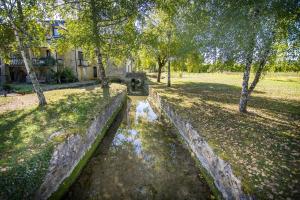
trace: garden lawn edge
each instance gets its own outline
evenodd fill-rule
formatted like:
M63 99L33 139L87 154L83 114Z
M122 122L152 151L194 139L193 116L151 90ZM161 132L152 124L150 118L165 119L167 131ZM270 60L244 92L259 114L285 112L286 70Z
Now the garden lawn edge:
M190 150L195 156L201 166L201 171L203 172L206 179L214 194L218 197L220 197L219 193L214 191L217 189L224 199L245 199L243 200L253 199L253 197L248 194L245 194L242 188L242 184L240 180L234 175L231 165L227 162L221 159L213 150L208 144L202 136L192 127L191 123L187 121L182 119L178 113L165 101L152 86L149 91L149 100L156 108L160 112L167 117L170 122L176 127L179 133L187 144ZM215 187L212 187L212 179Z
M101 142L108 129L123 106L127 98L126 91L124 91L112 98L111 102L105 106L104 110L99 114L91 124L83 138L78 134L73 137L72 136L69 138L80 138L76 141L83 141L83 143L88 143L87 138L90 133L89 129L90 129L97 124L100 129L96 132L90 145L83 146L83 148L82 155L76 156L77 152L73 153L73 158L70 152L65 152L67 159L71 159L74 163L74 164L68 162L66 163L68 170L63 172L62 176L56 176L54 182L52 179L53 176L57 175L57 171L61 170L61 165L58 165L58 162L51 166L51 161L55 161L59 159L56 158L57 151L61 153L61 149L57 146L56 146L52 155L48 172L45 177L44 181L41 185L35 196L35 199L59 199L66 193L69 188L80 174L80 173L93 154L96 149ZM71 147L65 150L69 151L73 151L76 147L76 146L73 147L72 143L68 139L61 144ZM109 116L103 123L103 117L108 114ZM65 156L61 156L63 161ZM110 110L111 107L114 110Z

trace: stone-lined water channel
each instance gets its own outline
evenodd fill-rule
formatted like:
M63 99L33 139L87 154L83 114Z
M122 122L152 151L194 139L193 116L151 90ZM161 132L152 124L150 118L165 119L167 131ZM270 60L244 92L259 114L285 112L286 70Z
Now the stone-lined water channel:
M149 104L145 97L130 97L127 107L119 115L93 156L84 169L81 174L65 196L64 199L211 199L211 192L208 186L191 156L186 146L181 142L172 126L158 117Z

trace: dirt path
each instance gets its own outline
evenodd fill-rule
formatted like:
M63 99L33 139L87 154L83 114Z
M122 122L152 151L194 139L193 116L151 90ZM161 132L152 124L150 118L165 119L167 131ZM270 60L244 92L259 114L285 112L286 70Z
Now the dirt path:
M26 107L35 106L33 105L38 105L38 99L36 95L37 94L31 94L23 95L13 94L6 97L0 97L0 113L6 112L8 111L24 109Z
M11 93L13 94L8 94L8 96L6 97L0 96L0 113L1 113L14 110L19 110L32 106L38 105L38 99L35 93L23 95L15 93ZM43 89L46 95L47 91L60 90L64 89L81 88L90 89L95 87L95 81L87 81L83 82L80 82L63 84L59 85L43 85Z

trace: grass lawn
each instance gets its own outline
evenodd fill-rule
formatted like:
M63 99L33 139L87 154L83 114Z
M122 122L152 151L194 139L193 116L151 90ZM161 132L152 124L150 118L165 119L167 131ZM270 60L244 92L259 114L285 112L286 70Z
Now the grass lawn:
M299 199L300 192L299 188L300 178L300 76L296 74L272 74L264 76L257 86L250 101L247 114L242 114L238 112L238 106L241 89L242 74L234 73L216 73L212 74L204 73L202 74L184 74L182 78L177 77L173 78L173 84L171 88L167 88L164 84L155 85L153 86L173 107L184 118L190 121L198 131L208 142L217 154L232 165L234 170L234 174L242 180L244 191L253 195L260 199ZM167 80L163 78L163 83Z
M6 97L0 97L0 105L3 107L12 102L17 102L22 98L27 100L33 98L32 103L22 109L8 110L0 112L0 199L30 199L41 183L44 176L47 171L52 152L54 145L62 141L70 134L84 134L88 126L96 114L109 102L109 98L104 98L102 89L93 86L77 89L66 89L49 91L44 93L49 104L44 108L37 107L37 97L32 94L22 96ZM125 88L121 85L113 84L110 91L111 98ZM59 137L49 137L54 133L59 131L64 133Z
M26 94L33 93L33 88L32 84L9 84L14 92L19 93Z

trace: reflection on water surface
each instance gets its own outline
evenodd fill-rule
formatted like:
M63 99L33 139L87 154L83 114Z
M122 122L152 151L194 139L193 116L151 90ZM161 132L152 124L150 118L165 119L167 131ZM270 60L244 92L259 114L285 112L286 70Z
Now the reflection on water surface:
M179 140L176 135L174 128L169 124L160 120L151 107L145 97L132 97L123 115L118 118L88 164L87 165L80 176L70 189L65 198L68 199L209 199L211 195L210 191L189 153L187 149Z

